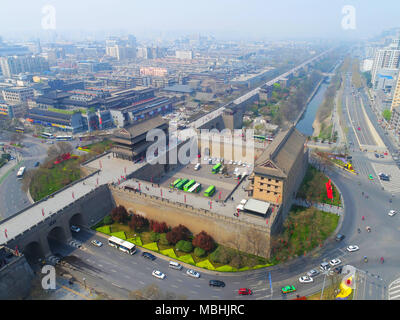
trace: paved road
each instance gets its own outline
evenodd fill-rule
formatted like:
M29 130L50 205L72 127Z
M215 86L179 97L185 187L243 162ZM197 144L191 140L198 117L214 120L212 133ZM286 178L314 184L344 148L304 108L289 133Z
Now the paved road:
M21 181L16 178L17 169L16 169L5 178L0 185L0 196L1 218L5 218L10 216L30 205L29 199L26 194L21 188ZM17 150L23 160L20 166L25 166L28 170L34 167L34 165L37 161L41 162L46 157L48 145L41 143L41 139L38 139L30 137L26 137L23 141L25 147Z

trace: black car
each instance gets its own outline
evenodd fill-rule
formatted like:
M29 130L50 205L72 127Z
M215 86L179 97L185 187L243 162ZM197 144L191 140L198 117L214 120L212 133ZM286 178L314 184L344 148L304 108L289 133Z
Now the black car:
M152 260L152 261L156 259L156 257L150 253L146 252L143 252L142 255L143 257L148 259Z
M338 241L342 241L345 237L345 236L339 233L336 235L336 236L335 240Z
M41 162L36 162L34 166L34 167L38 167L40 163Z
M337 266L339 267L335 267L333 270L335 273L340 274L341 274L343 267L344 266Z
M209 286L220 287L225 287L225 283L223 281L217 280L210 280L209 282Z

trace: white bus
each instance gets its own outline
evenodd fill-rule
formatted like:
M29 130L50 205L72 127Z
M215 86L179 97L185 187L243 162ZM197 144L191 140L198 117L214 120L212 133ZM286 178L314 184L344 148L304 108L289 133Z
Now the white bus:
M199 183L197 183L193 185L188 191L190 193L196 193L200 191L201 189L201 184Z
M17 177L18 179L22 179L25 171L25 167L21 167L17 173Z
M116 237L112 236L108 239L108 244L126 253L128 253L132 255L136 252L136 248L135 244L128 242Z
M72 136L56 136L56 140L59 141L70 141L72 140Z
M50 133L44 132L40 135L44 138L53 139L54 137L54 135Z

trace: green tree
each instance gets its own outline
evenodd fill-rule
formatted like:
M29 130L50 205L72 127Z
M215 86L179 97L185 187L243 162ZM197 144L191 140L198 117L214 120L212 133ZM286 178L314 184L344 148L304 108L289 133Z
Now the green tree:
M389 109L385 109L384 111L383 109L382 115L387 122L389 122L391 118L391 111Z

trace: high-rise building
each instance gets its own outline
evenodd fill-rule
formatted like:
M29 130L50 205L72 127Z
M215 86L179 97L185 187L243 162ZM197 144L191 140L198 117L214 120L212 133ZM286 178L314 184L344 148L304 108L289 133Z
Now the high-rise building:
M398 69L400 66L400 39L394 39L389 46L382 49L377 50L375 54L374 61L372 67L371 76L371 81L375 89L378 76L379 72L383 69Z
M47 61L43 57L35 56L14 56L10 57L0 57L0 64L3 76L10 78L12 75L16 75L20 73L30 72L34 72L39 73L49 70L49 65Z
M393 95L393 97L391 106L391 110L392 112L395 108L399 108L400 106L400 74L398 74L397 81Z

